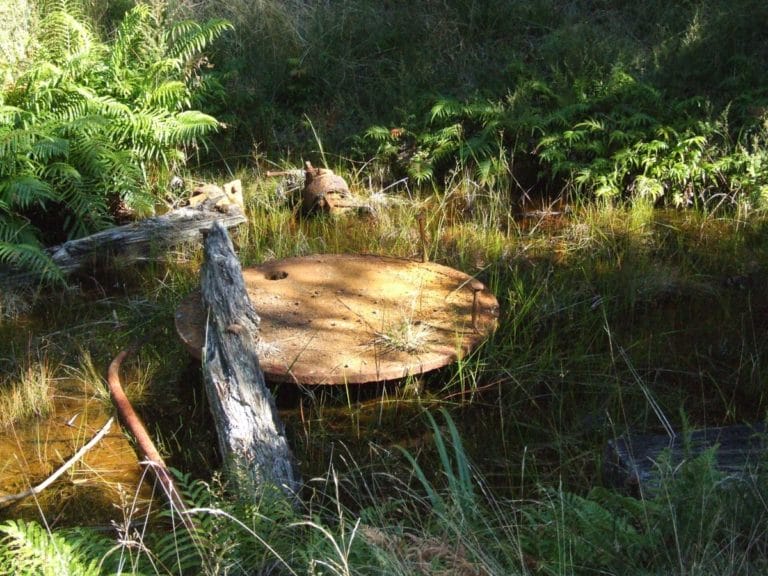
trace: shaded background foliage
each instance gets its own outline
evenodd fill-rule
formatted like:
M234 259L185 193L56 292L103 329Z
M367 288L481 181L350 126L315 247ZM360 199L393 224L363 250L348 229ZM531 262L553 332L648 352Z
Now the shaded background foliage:
M768 6L756 0L700 0L675 3L541 0L497 2L453 0L419 2L335 0L331 2L218 0L131 2L50 1L29 5L17 0L8 9L24 12L33 37L23 62L20 50L26 40L23 25L1 45L18 65L13 79L6 64L2 122L9 135L36 122L41 134L52 137L44 146L27 131L26 148L3 147L4 197L0 206L10 224L2 227L2 260L30 265L43 228L53 230L44 243L78 236L106 225L119 204L146 211L163 195L163 174L179 168L191 153L199 161L232 168L256 160L290 164L319 154L363 162L383 183L407 176L415 186L441 186L452 173L466 172L482 186L493 186L520 200L532 192L577 197L638 198L678 205L740 203L759 208L768 204L768 162L766 158L768 38L763 32ZM54 185L40 175L53 169ZM52 14L69 16L53 25ZM227 127L210 141L215 127Z
M759 1L616 2L550 0L494 2L448 0L444 2L268 2L224 2L208 0L187 8L199 15L222 15L234 23L236 34L225 39L216 61L229 95L228 110L245 136L237 139L241 145L260 141L278 149L298 145L272 121L291 111L309 115L331 142L340 143L374 123L402 123L410 118L423 119L438 97L462 100L502 99L524 82L535 79L545 82L558 97L558 105L585 101L598 94L617 68L675 99L696 96L708 99L717 111L730 103L744 119L767 102L762 77L768 63L768 41L762 32L768 8Z
M205 106L228 125L211 159L235 164L255 158L283 162L294 157L317 155L319 147L335 156L369 163L386 182L407 176L416 185L441 185L452 172L468 170L481 185L503 186L516 199L533 191L580 196L639 197L682 205L707 202L724 196L761 207L768 197L764 155L768 93L763 77L768 61L768 41L762 32L768 13L765 4L756 1L618 2L545 0L497 2L447 0L443 2L226 2L208 0L193 4L178 3L179 12L199 16L222 15L234 23L235 33L222 40L212 58L218 89L204 97ZM626 163L628 155L638 157L634 165Z

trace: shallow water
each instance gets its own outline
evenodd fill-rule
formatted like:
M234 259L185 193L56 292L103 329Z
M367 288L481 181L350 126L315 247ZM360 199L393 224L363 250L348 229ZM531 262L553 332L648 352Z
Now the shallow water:
M67 523L76 518L79 525L103 525L112 521L121 522L129 515L134 515L144 508L151 495L151 478L145 478L135 452L117 421L114 421L108 434L67 471L51 486L36 496L31 496L0 510L0 518L43 518L50 524ZM0 430L0 495L17 494L42 482L54 472L101 429L108 420L111 411L104 401L89 393L85 386L75 381L63 380L56 383L53 412L47 418L37 418Z

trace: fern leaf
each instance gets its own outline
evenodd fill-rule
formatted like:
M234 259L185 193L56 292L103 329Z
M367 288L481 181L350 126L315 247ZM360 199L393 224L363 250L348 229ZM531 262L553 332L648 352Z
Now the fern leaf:
M223 19L214 19L202 24L190 20L177 23L170 30L169 39L171 46L169 54L183 62L187 62L199 54L226 31L234 29L232 24Z
M146 95L146 104L151 107L160 107L169 110L178 110L190 105L189 92L185 83L177 80L162 83Z
M9 208L19 208L23 210L27 209L34 205L44 206L46 201L55 198L55 194L50 184L33 175L26 174L22 174L16 177L0 181L0 197Z
M11 129L9 130L0 130L0 158L3 162L0 166L0 170L9 165L12 165L17 158L21 155L26 155L31 149L37 137L36 131L24 129Z
M430 120L433 121L440 119L454 118L460 114L462 107L458 101L449 99L442 99L435 103L432 108L430 114Z
M15 106L5 105L0 105L0 125L15 126L20 120L24 112L22 109Z
M72 576L99 576L98 565L95 559L89 560L81 554L76 543L72 543L64 536L46 531L43 527L34 522L25 522L21 520L11 520L0 526L0 540L9 552L0 556L0 574L55 576L65 575Z
M4 265L12 269L22 271L26 271L40 277L41 280L50 281L63 281L63 276L60 270L45 252L37 245L0 242L0 264Z
M41 49L50 61L59 64L66 61L74 55L83 53L89 50L93 42L93 35L90 30L85 24L83 18L77 16L74 4L68 2L53 9L44 16L40 26L46 33L41 36L42 43Z
M379 142L385 142L391 139L391 131L383 126L370 126L365 132L365 137Z
M48 135L44 135L31 146L30 154L37 160L44 163L51 160L56 157L67 157L69 150L69 142L65 139Z
M75 167L68 163L64 162L54 162L47 165L42 172L42 174L46 180L53 182L64 183L70 183L80 181L82 177L80 173Z
M179 113L175 116L169 128L170 143L178 145L187 145L192 144L219 127L218 121L213 117L198 111L190 110Z

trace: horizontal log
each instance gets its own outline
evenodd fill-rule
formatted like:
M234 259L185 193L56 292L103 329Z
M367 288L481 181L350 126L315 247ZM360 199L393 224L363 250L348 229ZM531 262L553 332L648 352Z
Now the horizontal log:
M124 262L146 259L173 246L193 241L202 241L201 233L209 230L213 222L219 222L228 229L243 223L247 220L241 210L233 209L226 213L217 211L182 207L163 215L145 219L126 225L112 228L44 250L65 276L79 271L96 262L119 258ZM39 279L36 275L21 271L0 270L0 286L13 287L33 283Z
M654 493L659 487L661 473L658 463L667 454L671 466L676 467L687 459L695 458L710 449L715 448L715 466L718 471L737 478L765 460L768 439L764 424L754 424L702 429L671 437L667 435L625 435L609 441L606 445L603 472L607 485L632 492Z

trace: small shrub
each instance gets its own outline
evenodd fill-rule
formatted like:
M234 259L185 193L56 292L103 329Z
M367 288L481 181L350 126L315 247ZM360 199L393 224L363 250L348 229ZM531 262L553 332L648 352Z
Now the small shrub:
M0 429L32 416L45 417L53 408L52 390L53 370L47 361L44 359L20 368L14 378L10 379L0 390Z

